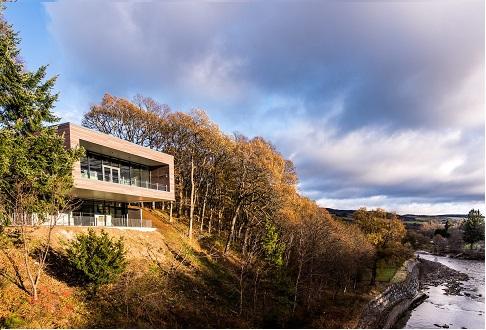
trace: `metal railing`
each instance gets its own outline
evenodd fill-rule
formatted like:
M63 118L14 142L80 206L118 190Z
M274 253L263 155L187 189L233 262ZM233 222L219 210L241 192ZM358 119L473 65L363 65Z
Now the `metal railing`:
M133 218L113 218L106 216L82 215L75 215L69 216L68 214L50 215L43 217L43 219L39 219L36 214L25 215L21 217L14 214L11 218L11 222L10 225L15 226L21 226L23 225L28 226L51 225L78 226L93 226L104 227L151 228L152 226L152 221L147 219Z
M16 226L30 226L51 225L56 224L56 222L60 220L60 215L44 215L40 217L36 214L24 214L20 215L13 213L11 217L8 217L11 222L9 225Z
M72 220L73 225L78 226L95 226L96 224L95 217L93 216L73 216L72 218L73 222Z
M120 184L144 188L162 191L166 191L167 192L169 188L167 184L157 183L151 183L145 180L138 180L135 178L130 179L123 177L119 177L114 180L112 180L111 176L105 176L105 180L99 180L98 176L96 171L90 171L88 175L88 171L82 170L81 175L82 178L89 178L95 180Z
M95 217L89 216L73 216L73 225L78 226L90 226L113 227L135 227L152 228L152 221L147 219L141 219L119 218L101 218L96 219Z

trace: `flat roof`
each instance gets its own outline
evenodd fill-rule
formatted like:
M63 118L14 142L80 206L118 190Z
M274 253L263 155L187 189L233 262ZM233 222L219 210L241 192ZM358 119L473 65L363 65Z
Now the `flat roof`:
M173 156L168 154L145 147L119 138L112 135L103 133L84 127L68 122L57 125L59 133L68 133L65 137L69 147L74 147L77 145L83 146L86 150L121 159L150 166L157 166L163 164L168 164L173 165Z

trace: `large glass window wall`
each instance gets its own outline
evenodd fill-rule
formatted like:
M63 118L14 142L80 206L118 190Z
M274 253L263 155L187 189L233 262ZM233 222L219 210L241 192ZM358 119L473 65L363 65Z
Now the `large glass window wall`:
M90 179L115 183L153 189L165 191L169 191L168 182L168 166L162 166L150 168L149 166L126 161L94 153L88 151L86 156L82 158L80 162L81 170L81 176Z

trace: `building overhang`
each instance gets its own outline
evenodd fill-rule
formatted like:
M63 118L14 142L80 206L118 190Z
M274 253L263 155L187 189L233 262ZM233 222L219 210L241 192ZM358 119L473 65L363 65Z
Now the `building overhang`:
M74 148L80 146L92 152L152 167L168 166L168 191L145 188L137 186L97 180L86 178L81 175L80 161L74 165L73 172L74 186L73 195L79 198L86 199L95 199L126 202L175 201L174 156L147 148L118 138L111 135L105 134L83 127L70 123L58 124L58 133L64 136L66 148Z
M77 197L83 199L90 199L125 202L141 202L164 201L174 201L175 199L173 193L169 192L133 186L124 185L115 183L101 181L82 178L75 178L73 194Z
M140 155L130 153L120 150L114 149L98 143L87 141L80 139L78 144L86 150L92 152L102 155L124 160L130 162L136 163L153 167L164 166L164 165L168 166L169 165L161 161L139 156Z

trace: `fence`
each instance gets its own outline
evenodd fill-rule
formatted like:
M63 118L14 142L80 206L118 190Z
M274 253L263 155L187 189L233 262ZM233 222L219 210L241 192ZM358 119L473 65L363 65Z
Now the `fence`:
M75 226L94 226L96 225L96 221L94 215L93 217L89 216L73 216L72 219L73 219L72 224Z
M144 219L140 219L120 218L112 218L111 220L111 224L112 226L121 227L148 227L148 228L152 227L152 221L150 220Z
M76 215L70 216L67 214L61 214L57 216L47 216L42 221L35 215L25 215L22 217L12 217L12 225L16 226L23 225L31 226L38 225L50 225L55 224L59 225L90 226L113 227L127 227L152 228L152 221L147 219L119 218L113 218L106 216Z
M118 227L137 227L152 228L152 221L145 219L118 218L99 217L97 218L89 216L73 216L73 224L77 226L95 226Z

